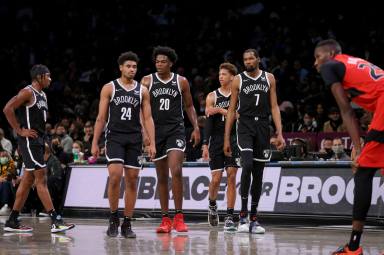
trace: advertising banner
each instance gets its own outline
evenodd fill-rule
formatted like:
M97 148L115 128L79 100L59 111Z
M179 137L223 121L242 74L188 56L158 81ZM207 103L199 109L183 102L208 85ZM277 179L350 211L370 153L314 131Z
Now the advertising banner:
M261 212L341 215L351 215L352 209L354 183L350 168L298 168L268 167L264 169L262 193L258 208ZM65 207L105 208L109 207L107 195L108 183L108 172L105 166L84 167L75 165L72 169L65 200ZM208 167L183 167L183 174L184 194L183 209L205 211L208 206L208 190L211 174ZM138 181L138 189L136 209L160 210L159 195L156 188L157 184L156 172L154 168L149 167L140 172L140 177ZM373 181L373 193L369 215L374 216L384 215L384 180L377 174ZM226 210L227 206L226 199L226 175L224 171L220 185L217 200L218 210ZM122 180L119 204L120 209L124 207L124 183ZM171 180L169 180L169 208L174 208L171 186ZM237 174L237 193L239 194L241 168ZM235 209L240 209L240 197L238 194L236 202ZM251 196L248 201L251 202Z

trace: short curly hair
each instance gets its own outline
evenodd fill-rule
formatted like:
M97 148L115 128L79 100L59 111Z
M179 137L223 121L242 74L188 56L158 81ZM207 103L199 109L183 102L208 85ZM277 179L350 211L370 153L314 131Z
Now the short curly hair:
M171 48L166 46L156 46L153 51L152 58L154 62L156 61L156 57L159 55L163 55L167 56L170 61L175 64L177 61L178 57L174 49Z
M122 53L118 58L118 61L117 61L119 65L123 65L126 61L133 61L137 63L139 62L139 58L138 58L137 54L131 51L130 51Z

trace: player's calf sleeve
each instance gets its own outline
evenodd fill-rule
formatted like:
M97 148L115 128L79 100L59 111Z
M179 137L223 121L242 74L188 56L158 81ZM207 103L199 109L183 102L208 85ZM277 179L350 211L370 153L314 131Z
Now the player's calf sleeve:
M241 168L242 166L241 182L240 189L241 197L248 197L251 180L251 175L253 167L253 152L251 151L242 151L241 154Z
M256 209L258 205L260 198L262 189L263 175L264 168L265 164L265 162L253 161L252 177L251 194L252 198L251 215L252 213L256 214Z
M373 168L364 168L360 167L355 174L354 178L355 186L354 194L353 215L353 220L365 221L367 214L371 204L372 192L372 185L373 177L375 174L377 169Z

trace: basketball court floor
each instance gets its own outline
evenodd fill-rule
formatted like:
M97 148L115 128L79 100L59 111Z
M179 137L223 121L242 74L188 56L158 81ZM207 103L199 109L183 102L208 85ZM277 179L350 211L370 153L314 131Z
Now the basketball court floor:
M0 255L5 254L89 254L93 255L102 254L222 254L245 254L282 255L293 254L318 255L329 254L338 246L349 240L350 226L317 226L281 225L271 224L265 225L267 232L263 235L259 235L243 233L224 233L222 224L217 228L210 228L206 221L187 221L190 231L186 233L156 234L154 230L159 223L159 219L138 219L133 222L133 228L137 235L137 239L126 239L121 237L111 238L106 236L107 219L67 219L67 221L75 223L77 227L64 234L51 234L49 229L50 219L26 217L22 218L24 224L34 227L34 231L30 233L8 233L3 231L3 225L7 217L0 216ZM371 255L384 254L384 227L368 226L362 240L365 255Z

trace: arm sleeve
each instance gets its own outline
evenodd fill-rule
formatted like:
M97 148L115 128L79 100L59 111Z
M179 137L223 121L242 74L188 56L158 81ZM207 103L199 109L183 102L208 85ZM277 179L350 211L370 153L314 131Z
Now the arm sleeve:
M213 126L213 116L211 116L206 119L204 130L203 145L208 145L209 141L210 136L211 137Z
M331 60L321 66L320 71L321 76L327 88L330 88L331 85L335 83L342 83L343 80L345 75L346 68L344 64L344 63L338 61L332 60Z

